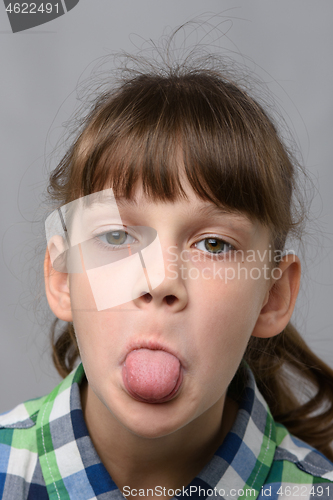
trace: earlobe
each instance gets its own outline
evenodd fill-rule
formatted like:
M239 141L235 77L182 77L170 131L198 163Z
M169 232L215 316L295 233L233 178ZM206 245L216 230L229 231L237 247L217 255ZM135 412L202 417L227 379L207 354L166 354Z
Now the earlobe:
M49 251L47 248L44 261L44 273L46 294L49 305L53 313L60 319L64 321L71 322L72 318L71 304L69 290L68 277L68 273L55 270L52 265Z
M295 254L288 254L281 259L278 268L279 272L273 273L276 277L270 288L268 295L260 312L257 322L253 331L252 336L264 338L272 337L282 332L289 322L293 312L300 285L301 269L300 259Z

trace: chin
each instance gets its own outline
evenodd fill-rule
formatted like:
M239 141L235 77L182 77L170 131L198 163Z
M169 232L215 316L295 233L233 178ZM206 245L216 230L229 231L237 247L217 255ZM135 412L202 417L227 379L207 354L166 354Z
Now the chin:
M180 428L177 426L163 425L159 425L156 421L154 427L148 423L148 425L142 425L142 423L137 426L132 426L132 428L129 428L130 432L141 438L148 439L156 439L165 437L175 432Z
M173 405L166 403L157 404L141 403L137 403L142 407L134 410L130 413L130 417L126 416L126 418L122 420L123 425L132 433L140 437L148 439L154 439L166 436L175 432L186 424L186 420L185 416L178 415L177 419L177 412Z

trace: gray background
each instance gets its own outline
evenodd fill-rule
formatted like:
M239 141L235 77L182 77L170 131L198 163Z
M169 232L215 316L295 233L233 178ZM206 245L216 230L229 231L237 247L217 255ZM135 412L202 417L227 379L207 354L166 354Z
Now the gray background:
M123 2L108 0L81 0L75 8L64 16L27 32L11 34L4 7L0 4L0 94L1 108L0 121L1 165L0 175L1 223L1 287L0 412L8 410L17 403L46 393L60 380L51 364L48 342L49 319L43 299L42 273L35 270L40 268L45 247L41 230L44 213L40 208L46 180L46 170L54 165L62 150L49 159L48 155L61 136L63 123L72 112L75 104L75 88L82 73L88 77L91 62L112 51L122 49L132 51L146 39L158 39L164 31L205 13L218 13L227 20L219 28L227 34L215 42L219 49L241 62L240 52L254 72L262 77L273 94L302 152L305 164L316 187L307 241L302 286L294 321L313 349L333 367L333 344L332 340L333 310L332 304L333 288L332 249L333 245L332 150L332 105L333 73L332 60L333 32L332 28L333 4L331 0L312 1L306 0L204 0L128 0Z

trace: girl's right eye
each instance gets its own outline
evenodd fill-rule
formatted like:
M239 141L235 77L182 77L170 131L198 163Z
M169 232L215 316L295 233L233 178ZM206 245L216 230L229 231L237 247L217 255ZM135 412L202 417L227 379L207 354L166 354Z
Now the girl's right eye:
M136 240L124 230L113 230L97 236L97 237L103 244L112 249L116 249L127 245L135 243Z

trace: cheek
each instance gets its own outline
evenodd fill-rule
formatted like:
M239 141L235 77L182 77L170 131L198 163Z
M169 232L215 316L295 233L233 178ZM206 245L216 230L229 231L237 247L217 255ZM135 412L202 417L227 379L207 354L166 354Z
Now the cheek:
M114 359L119 350L119 342L125 338L124 332L133 331L133 323L135 324L136 317L131 316L127 310L128 304L120 306L113 310L106 310L98 311L86 272L81 274L72 274L69 281L73 321L74 327L81 356L85 366L95 364L97 369L103 369L114 364ZM94 363L95 358L99 360L98 364Z
M79 312L84 314L86 313L97 312L97 310L95 302L89 282L88 278L86 273L78 273L69 275L69 285L71 302L71 306L73 313Z
M99 320L97 311L94 299L86 273L70 275L69 283L71 303L74 327L76 334L81 356L89 349L89 351L94 350L94 333Z
M205 276L201 271L198 279L192 279L188 280L188 287L189 293L193 301L196 305L198 315L204 313L212 322L216 321L219 322L223 318L226 323L230 326L244 322L251 325L258 316L261 309L261 303L265 294L266 286L262 279L257 280L240 276L238 278L236 269L232 268L224 269L220 268L220 273L210 274L207 272ZM210 280L207 278L213 276Z
M227 365L240 361L245 350L261 310L261 302L264 295L265 285L263 281L248 279L226 279L226 275L221 272L220 277L208 280L203 278L189 281L188 287L189 293L193 300L194 320L193 324L198 336L200 351L208 359L216 360L217 366L219 358ZM209 365L205 369L210 370Z

